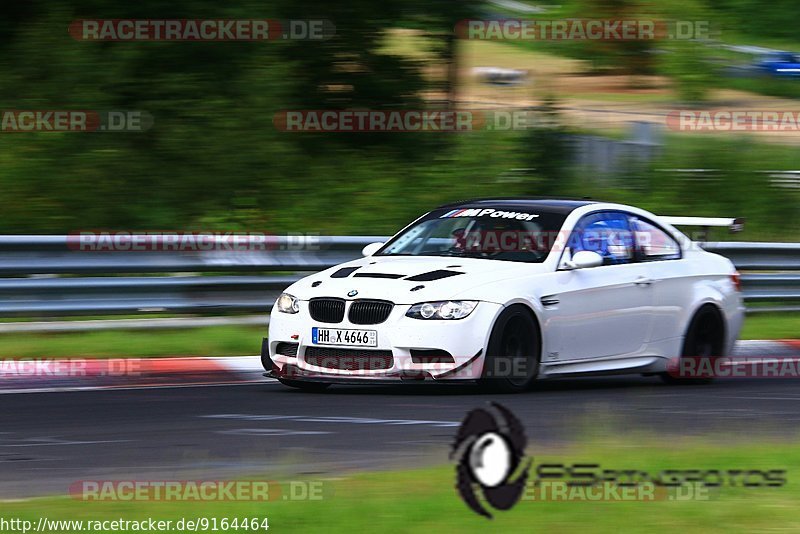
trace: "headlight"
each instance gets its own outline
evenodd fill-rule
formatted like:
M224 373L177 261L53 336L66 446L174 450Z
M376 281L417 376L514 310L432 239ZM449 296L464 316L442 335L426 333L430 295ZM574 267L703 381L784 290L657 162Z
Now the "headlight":
M439 301L425 303L415 304L407 311L406 316L411 318L420 319L461 319L466 317L474 310L478 303L477 301Z
M299 300L295 297L287 293L282 293L276 302L276 307L279 311L284 313L295 314L299 312Z

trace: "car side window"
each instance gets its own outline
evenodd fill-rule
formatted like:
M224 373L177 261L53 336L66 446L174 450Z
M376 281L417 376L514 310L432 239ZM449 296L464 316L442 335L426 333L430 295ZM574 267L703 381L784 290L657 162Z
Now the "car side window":
M579 251L592 251L601 255L604 260L604 265L613 265L630 263L634 261L634 242L629 220L626 214L619 212L598 212L586 216L578 222L570 238L569 246L573 254Z
M638 254L642 261L656 261L681 259L681 250L677 241L671 236L653 224L637 217L632 217L632 223L635 234L636 246Z

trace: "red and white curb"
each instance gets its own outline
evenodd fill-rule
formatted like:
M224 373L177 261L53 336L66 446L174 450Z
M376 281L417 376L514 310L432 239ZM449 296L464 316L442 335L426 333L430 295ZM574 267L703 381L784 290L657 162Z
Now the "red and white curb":
M772 341L752 340L738 341L734 350L733 358L793 358L800 357L800 340L786 340Z
M58 359L38 358L0 359L0 393L12 393L91 390L100 389L168 387L202 385L242 384L268 381L263 376L264 371L259 356L223 357L128 358L124 359L84 359L78 358Z
M198 357L103 359L54 359L42 358L0 359L0 394L11 393L95 390L100 389L169 387L201 385L243 384L275 381L263 377L264 370L259 356L232 356L228 357ZM737 342L733 357L737 359L768 358L800 359L800 340L763 341L750 340Z

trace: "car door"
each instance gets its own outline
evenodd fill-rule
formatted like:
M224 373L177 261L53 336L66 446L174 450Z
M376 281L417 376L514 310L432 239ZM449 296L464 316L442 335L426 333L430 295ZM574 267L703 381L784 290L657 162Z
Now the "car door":
M649 342L655 342L676 337L682 333L684 309L691 297L687 280L691 275L691 267L684 258L680 245L670 234L653 222L642 217L632 215L631 222L637 247L637 258L648 266L653 283L654 304L653 311L654 320Z
M580 250L592 250L605 258L602 266L571 270L560 269L556 274L552 293L541 299L547 315L549 332L554 336L556 351L547 351L546 360L551 362L629 356L640 350L648 340L653 321L652 310L654 297L648 264L637 262L630 218L626 213L617 211L604 211L587 214L576 225L564 254L567 259Z

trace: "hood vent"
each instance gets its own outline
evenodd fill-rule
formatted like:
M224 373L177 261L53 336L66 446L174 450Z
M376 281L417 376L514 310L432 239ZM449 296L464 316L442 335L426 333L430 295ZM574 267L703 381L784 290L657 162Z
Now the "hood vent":
M342 268L338 270L331 274L331 278L345 278L349 276L361 267L345 267L347 268Z
M358 273L353 276L356 277L370 278L391 279L397 279L402 278L406 275L399 274L385 273Z
M433 281L450 277L463 274L465 273L455 271L440 269L442 270L436 270L406 278L405 280L411 281L415 281L424 282Z

